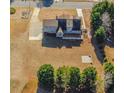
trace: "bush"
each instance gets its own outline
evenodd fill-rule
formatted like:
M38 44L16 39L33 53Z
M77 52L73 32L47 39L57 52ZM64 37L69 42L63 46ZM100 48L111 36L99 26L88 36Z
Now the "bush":
M79 68L74 67L70 67L69 72L69 77L68 84L71 89L74 90L77 88L78 88L78 87L80 83L80 72Z
M113 64L112 64L108 62L104 64L105 78L104 76L105 82L105 92L108 93L114 93L114 68Z
M10 14L15 14L16 10L15 8L11 7L10 10Z
M43 65L42 65L38 71L37 75L38 77L39 82L42 87L46 89L52 90L54 86L54 69L51 65L47 64Z
M81 79L81 85L80 86L81 92L86 93L92 93L96 92L96 78L97 72L95 68L93 67L89 67L83 70L85 71L82 72Z

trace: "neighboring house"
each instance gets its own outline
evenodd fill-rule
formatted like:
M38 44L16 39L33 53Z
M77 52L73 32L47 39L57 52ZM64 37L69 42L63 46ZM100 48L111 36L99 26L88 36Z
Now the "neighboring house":
M57 37L64 39L73 40L80 40L84 39L82 37L83 28L82 30L81 26L82 28L81 24L82 26L81 22L81 18L77 17L74 17L70 18L66 16L58 16L60 17L56 17L56 19L49 19L43 20L43 33L49 35L49 34L53 34Z

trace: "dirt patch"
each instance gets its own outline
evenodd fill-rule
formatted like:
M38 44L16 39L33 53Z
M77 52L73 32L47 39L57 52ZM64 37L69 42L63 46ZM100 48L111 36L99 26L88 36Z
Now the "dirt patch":
M11 34L10 32L11 36L11 37L15 37L20 35L20 34L25 32L26 31L31 17L33 10L33 8L29 8L31 9L24 7L15 7L16 11L16 13L11 15L10 18L10 28ZM22 12L27 12L25 11L29 12L30 10L30 14L26 16L28 16L28 18L24 19L22 17Z
M84 20L85 22L86 28L89 28L89 30L91 26L90 22L91 24L91 16L90 18L91 14L91 10L89 9L83 9L82 11L84 16Z
M107 46L106 45L104 49L105 53L106 56L110 62L114 63L114 48L112 48Z
M25 84L24 89L23 87L22 93L37 93L38 81L35 79L31 79L33 80L29 80L27 84Z
M46 9L44 8L40 10L39 17L40 20L47 19L56 19L56 16L68 15L69 16L77 16L77 13L75 9Z

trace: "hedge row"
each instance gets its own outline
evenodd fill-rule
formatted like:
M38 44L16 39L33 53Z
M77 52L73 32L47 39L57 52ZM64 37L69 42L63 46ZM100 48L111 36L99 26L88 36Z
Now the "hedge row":
M40 86L47 90L52 91L54 90L55 91L58 93L64 93L62 92L69 93L83 93L81 92L88 93L95 93L96 82L96 78L97 72L95 68L93 67L89 67L85 69L81 72L79 68L75 67L64 67L66 66L61 67L56 70L54 70L54 69L51 65L47 64L43 65L42 65L38 71L38 73L37 74Z

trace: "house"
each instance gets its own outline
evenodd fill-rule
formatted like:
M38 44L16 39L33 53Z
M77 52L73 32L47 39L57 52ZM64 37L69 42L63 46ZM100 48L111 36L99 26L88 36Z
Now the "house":
M48 35L50 34L54 34L56 37L69 40L82 40L82 35L83 29L80 27L82 27L81 24L82 26L81 22L81 18L79 17L71 17L63 15L64 16L57 16L56 19L44 19L43 22L43 33Z

